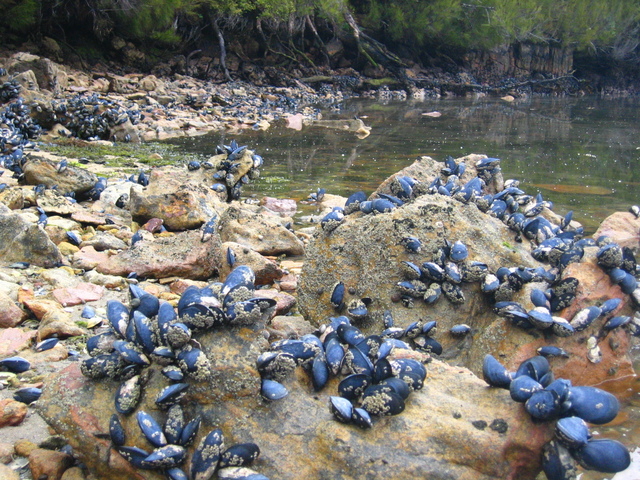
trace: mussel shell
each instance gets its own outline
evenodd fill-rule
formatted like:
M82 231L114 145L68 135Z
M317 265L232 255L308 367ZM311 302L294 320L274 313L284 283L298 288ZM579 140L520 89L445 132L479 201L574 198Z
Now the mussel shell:
M211 369L211 365L207 357L203 351L197 348L186 345L177 355L177 361L178 365L184 373L197 381L202 381L208 379L212 373Z
M143 411L139 411L136 415L137 421L141 431L149 443L155 447L163 447L167 444L167 440L161 427L157 421L149 414Z
M362 398L361 407L372 415L386 416L387 415L396 415L402 412L405 407L405 403L401 396L396 393L390 387L382 385L372 385L367 388L363 394Z
M386 386L392 389L392 391L399 395L403 400L407 399L411 391L411 389L407 383L399 378L395 377L389 377L379 381L378 385Z
M266 399L271 401L278 400L285 397L288 393L288 390L280 383L274 380L267 379L263 379L261 386L261 393L262 397Z
M180 444L180 439L185 423L182 407L178 404L174 404L168 410L163 428L163 432L166 438L166 442L169 444Z
M109 430L111 441L114 446L123 446L126 441L126 433L121 423L117 414L113 414L110 418L109 426Z
M413 339L414 344L416 349L420 351L435 355L441 355L443 351L442 345L432 337L424 335L419 335Z
M178 444L185 447L189 446L195 439L197 435L201 422L201 417L197 416L186 424L182 430Z
M541 381L539 380L550 371L550 366L548 360L542 356L534 356L522 362L516 372L515 377L526 375L537 381Z
M563 349L556 346L549 345L541 347L537 348L537 353L542 356L546 358L559 357L563 357L568 358L569 354Z
M616 440L608 439L594 439L588 441L587 445L575 451L574 454L580 465L589 470L595 470L606 473L616 473L625 470L629 467L631 461L629 452L626 446Z
M542 390L544 388L538 382L527 375L523 375L514 378L511 382L509 388L511 397L514 401L524 403L532 396L534 392Z
M139 374L121 383L116 392L115 399L115 407L117 412L126 415L132 413L137 407L141 397L142 389L142 381Z
M0 368L5 369L13 373L22 373L30 369L31 365L29 361L23 358L18 356L14 356L0 360Z
M345 287L343 282L339 282L335 284L335 285L332 291L330 302L335 309L340 310L344 305L344 297Z
M179 403L184 396L189 386L189 383L178 383L164 387L157 396L155 402L160 408L167 408L175 404Z
M225 467L218 470L217 476L218 480L270 480L266 476L246 467Z
M558 417L561 411L561 404L557 393L552 390L541 390L533 392L533 393L525 403L525 408L530 415L535 418L541 420L549 420Z
M357 374L352 374L344 378L338 385L338 395L349 400L355 400L359 398L367 387L372 384L372 376L362 373L355 373Z
M595 387L585 386L572 386L570 390L568 398L571 404L568 414L580 417L588 423L597 424L604 424L613 420L616 416L619 410L619 403L616 397L610 393Z
M125 338L130 316L128 308L120 302L116 300L109 300L107 303L107 317L113 330L122 338Z
M353 406L351 402L347 399L339 396L330 396L330 409L336 419L343 423L351 423L352 419L353 411Z
M163 469L175 467L182 464L186 460L187 452L183 446L170 444L157 448L142 461L143 465L149 468L158 469Z
M201 440L194 452L191 460L190 475L192 480L209 480L213 475L217 469L221 455L224 449L224 437L221 429L215 429Z
M36 352L40 352L48 350L53 348L59 343L59 339L57 338L49 338L47 339L42 341L37 344L34 348Z
M225 467L250 465L254 460L258 458L260 451L259 447L255 443L247 442L249 443L234 444L223 452L220 459L219 468L225 468Z
M117 446L115 449L118 453L136 468L145 469L150 469L154 468L144 464L144 460L149 456L149 452L137 447L133 446Z
M356 347L351 346L346 352L343 364L351 373L361 373L369 375L373 375L373 364L369 358Z
M35 387L25 387L15 391L13 396L14 400L24 403L28 405L32 403L37 401L40 397L42 393L42 389Z
M579 448L586 445L590 437L589 429L585 421L579 417L571 416L557 420L555 434L558 439L566 448L573 449Z
M362 408L356 407L358 408L353 408L352 417L352 422L358 426L362 428L372 428L373 424L371 417L367 411Z
M483 361L483 378L489 386L500 388L509 389L512 379L510 374L508 371L496 358L489 354L487 354Z
M577 470L576 463L569 451L555 440L552 440L543 446L543 455L542 464L543 470L548 480L575 480L577 477Z
M324 354L316 356L313 361L311 369L311 374L313 387L316 392L322 390L328 381L330 376L330 371L325 358Z

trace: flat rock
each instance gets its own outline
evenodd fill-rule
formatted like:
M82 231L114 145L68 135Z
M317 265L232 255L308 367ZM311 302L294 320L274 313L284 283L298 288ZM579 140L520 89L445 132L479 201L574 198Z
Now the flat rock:
M602 236L608 236L616 243L623 247L630 247L637 256L640 250L640 219L636 218L631 212L615 212L604 220L593 235L593 239Z
M4 328L0 330L0 357L6 357L13 356L26 349L30 348L37 334L36 330L23 330L19 328Z
M164 237L157 237L152 241L143 240L137 243L131 248L109 257L104 261L94 266L99 273L111 275L127 276L130 272L137 272L141 277L162 278L177 276L194 279L206 279L212 277L219 271L222 261L220 237L214 234L208 242L201 242L201 233L197 231L187 231Z
M102 298L104 287L90 283L82 282L75 287L69 288L62 288L54 289L52 293L54 297L59 303L65 307L83 304L87 302L100 300Z
M99 265L105 264L108 262L110 255L108 252L97 252L94 247L91 246L81 247L80 251L74 254L71 262L74 267L85 270L91 270L95 268Z
M223 242L233 242L250 247L257 252L264 255L278 255L282 254L293 255L302 255L304 251L304 246L301 240L297 238L295 234L286 228L275 218L253 212L236 205L231 205L222 215L219 223L220 235Z
M41 320L37 333L37 340L40 341L52 337L61 338L65 338L87 334L86 331L72 320L71 314L63 310L53 310L46 313Z
M80 208L77 203L73 203L70 199L66 197L57 190L47 189L36 197L37 205L41 208L48 214L68 215L73 213Z

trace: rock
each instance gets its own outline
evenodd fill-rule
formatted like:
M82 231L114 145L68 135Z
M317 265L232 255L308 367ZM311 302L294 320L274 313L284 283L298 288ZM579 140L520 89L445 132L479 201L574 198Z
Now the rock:
M0 291L0 328L6 328L15 327L27 318L27 313L17 306L11 297Z
M290 338L299 338L304 335L313 333L315 329L312 325L301 316L297 315L276 315L271 321L269 325L271 329L270 332L283 339ZM269 341L274 341L271 337Z
M255 275L255 281L256 285L269 285L273 283L284 275L284 271L278 267L276 263L248 247L234 242L226 242L222 244L222 250L225 260L222 262L220 274L224 279L237 265L246 265L250 267ZM228 264L227 257L230 248L235 258L235 263L233 267Z
M68 215L73 213L80 208L77 204L72 202L69 198L62 195L58 190L47 189L36 197L37 201L37 205L41 208L48 214L52 213L62 215Z
M61 480L85 480L86 478L81 468L79 467L72 467L67 470L64 473L61 478Z
M158 185L162 181L154 171L151 175L149 188L145 190L131 189L130 200L130 209L133 219L141 224L152 218L160 218L164 221L164 225L170 230L184 230L198 228L217 213L212 205L218 200L209 187L191 183L183 184L172 190L170 184L163 187Z
M616 243L623 247L628 247L632 249L637 256L640 251L640 220L632 214L628 212L615 212L604 220L593 235L593 239L602 236L608 236Z
M86 282L97 285L100 285L109 289L122 288L126 288L128 285L127 280L119 276L101 274L93 270L88 270L83 276L83 278Z
M35 448L29 455L29 465L33 479L61 480L63 474L74 462L73 457L67 453L39 448Z
M71 262L75 269L76 268L86 270L91 270L95 268L99 265L106 264L108 261L110 256L108 252L98 252L91 246L80 248L80 251L74 254Z
M111 127L109 131L109 139L116 142L133 143L140 143L141 141L140 137L136 128L128 118L124 123Z
M14 80L18 82L25 90L31 90L38 91L39 89L38 82L34 72L31 70L27 70L22 72L15 75Z
M97 232L94 236L82 242L82 247L93 247L96 251L113 250L123 250L128 248L128 244L123 241L123 240L108 232Z
M4 328L0 330L0 357L3 358L16 355L21 351L30 347L34 340L37 334L37 332L33 330L29 330L25 331L19 328Z
M51 311L62 310L61 304L54 300L34 296L33 291L28 291L24 290L20 292L20 300L34 315L38 320L42 320L45 315Z
M31 363L32 367L39 365L46 365L63 360L69 357L69 353L66 347L62 343L58 343L53 348L40 352L36 352L32 350L26 351L20 354L20 355Z
M0 464L7 464L11 462L13 458L14 452L14 448L12 444L8 443L0 442Z
M281 254L294 255L302 255L304 251L304 246L294 233L286 228L274 218L252 212L232 204L222 215L219 223L220 235L223 242L234 242L251 248L262 255L277 255Z
M296 213L297 209L297 205L295 200L291 199L279 199L271 197L263 197L260 201L260 205L264 208L276 213L282 214L285 216L292 216Z
M23 439L19 440L15 443L15 451L16 455L24 457L28 457L31 452L38 447L36 444L28 440Z
M489 388L468 370L435 361L429 365L424 388L411 394L401 415L376 419L374 428L366 431L336 421L329 409L329 396L336 393L338 378L334 379L320 392L313 393L308 375L301 367L285 382L290 394L278 402L266 403L258 396L259 378L253 366L261 337L249 329L207 332L199 340L212 363L214 375L210 381L191 384L187 403L196 402L203 421L200 431L204 434L217 426L223 430L226 444L252 441L260 447L261 455L255 469L269 478L288 480L303 478L355 478L412 480L416 478L445 479L453 478L496 479L534 479L540 468L540 449L553 435L553 423L534 424L522 406L512 401L507 391ZM111 408L114 388L113 382L92 382L80 374L78 365L74 363L49 382L38 404L39 412L60 434L64 435L89 469L99 477L130 479L159 479L156 473L133 469L116 454L106 455L110 445L107 436ZM162 423L164 416L152 404L157 393L166 383L156 371L147 384L139 409L151 412ZM132 415L124 423L129 444L146 445ZM480 430L476 425L480 423L501 425L506 428Z
M54 289L52 293L55 299L62 305L66 307L82 304L92 301L96 301L102 298L104 288L101 286L83 282L72 288L64 288Z
M14 210L19 210L23 208L25 204L25 195L23 189L19 188L5 188L0 194L0 203L6 205L9 209Z
M36 225L25 220L18 214L3 212L0 208L0 263L26 262L45 267L53 267L62 261L61 255L55 244L50 240L45 231Z
M38 328L37 337L37 341L41 341L50 337L65 338L87 334L86 331L75 323L72 319L70 314L63 310L51 310L44 315Z
M37 157L35 153L23 167L25 177L25 182L30 185L36 185L43 184L49 187L57 186L59 192L64 194L74 192L79 196L93 188L97 181L96 175L83 168L68 166L63 172L58 172L55 163L49 160Z
M194 279L208 279L219 271L222 261L220 237L214 234L208 242L201 242L201 231L185 231L170 236L156 238L152 241L143 240L137 243L131 248L109 257L104 261L94 266L99 273L111 275L127 276L130 272L137 272L141 277L154 278L163 278L176 276Z
M275 308L274 315L286 315L296 304L296 298L286 293L279 291L275 289L261 289L256 292L256 296L264 297L273 299L277 301Z
M27 414L28 408L26 404L7 398L0 400L0 428L8 426L16 426L21 424L24 420Z
M68 86L68 77L62 66L59 65L46 58L22 52L13 55L6 63L6 69L14 73L23 72L30 70L33 71L39 88L50 90L57 94Z
M5 480L20 480L20 476L18 472L15 470L6 465L0 464L0 478L4 479Z
M72 288L78 285L79 281L72 270L68 267L59 267L61 268L56 268L44 270L40 273L40 278L47 282L54 288Z

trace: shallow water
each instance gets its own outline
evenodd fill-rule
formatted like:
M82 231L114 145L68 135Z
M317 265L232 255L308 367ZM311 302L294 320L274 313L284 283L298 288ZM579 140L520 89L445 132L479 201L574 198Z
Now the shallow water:
M329 193L347 196L358 190L370 193L388 176L409 165L420 155L428 155L440 161L448 155L459 157L473 152L500 158L505 179L516 178L522 181L521 187L529 194L541 193L555 204L555 212L562 214L573 209L575 219L584 225L588 233L593 233L601 221L615 211L626 211L631 205L640 203L638 188L640 184L640 101L636 99L606 99L584 98L572 99L536 98L511 103L494 99L386 103L357 100L347 102L338 109L323 112L323 119L344 119L361 118L371 129L371 135L361 140L352 132L316 127L303 127L301 131L287 128L284 121L265 131L247 131L240 134L217 134L174 141L188 151L209 155L215 154L215 145L236 139L239 144L246 144L264 157L265 163L260 179L245 188L243 197L251 194L303 200L321 186ZM592 428L604 437L620 439L632 452L633 465L626 471L617 475L588 472L580 474L581 480L612 478L619 480L640 480L640 383L634 379L614 389L623 400L624 407L612 426ZM311 213L314 207L301 205L302 213ZM437 111L439 116L424 115Z

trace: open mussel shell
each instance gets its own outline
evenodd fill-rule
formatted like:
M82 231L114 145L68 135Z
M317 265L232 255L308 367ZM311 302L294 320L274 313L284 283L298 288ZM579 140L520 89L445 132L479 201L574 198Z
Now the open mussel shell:
M232 467L237 467L249 465L256 459L258 458L260 451L259 447L254 443L249 442L247 443L235 444L224 451L221 456L219 464L219 468Z
M511 375L507 370L496 358L489 354L487 354L483 361L483 378L489 386L500 388L509 389L512 379Z
M575 451L574 455L582 467L589 470L595 470L606 473L615 473L620 472L628 468L631 461L629 452L623 444L615 440L607 439L596 439L589 440L585 446Z

